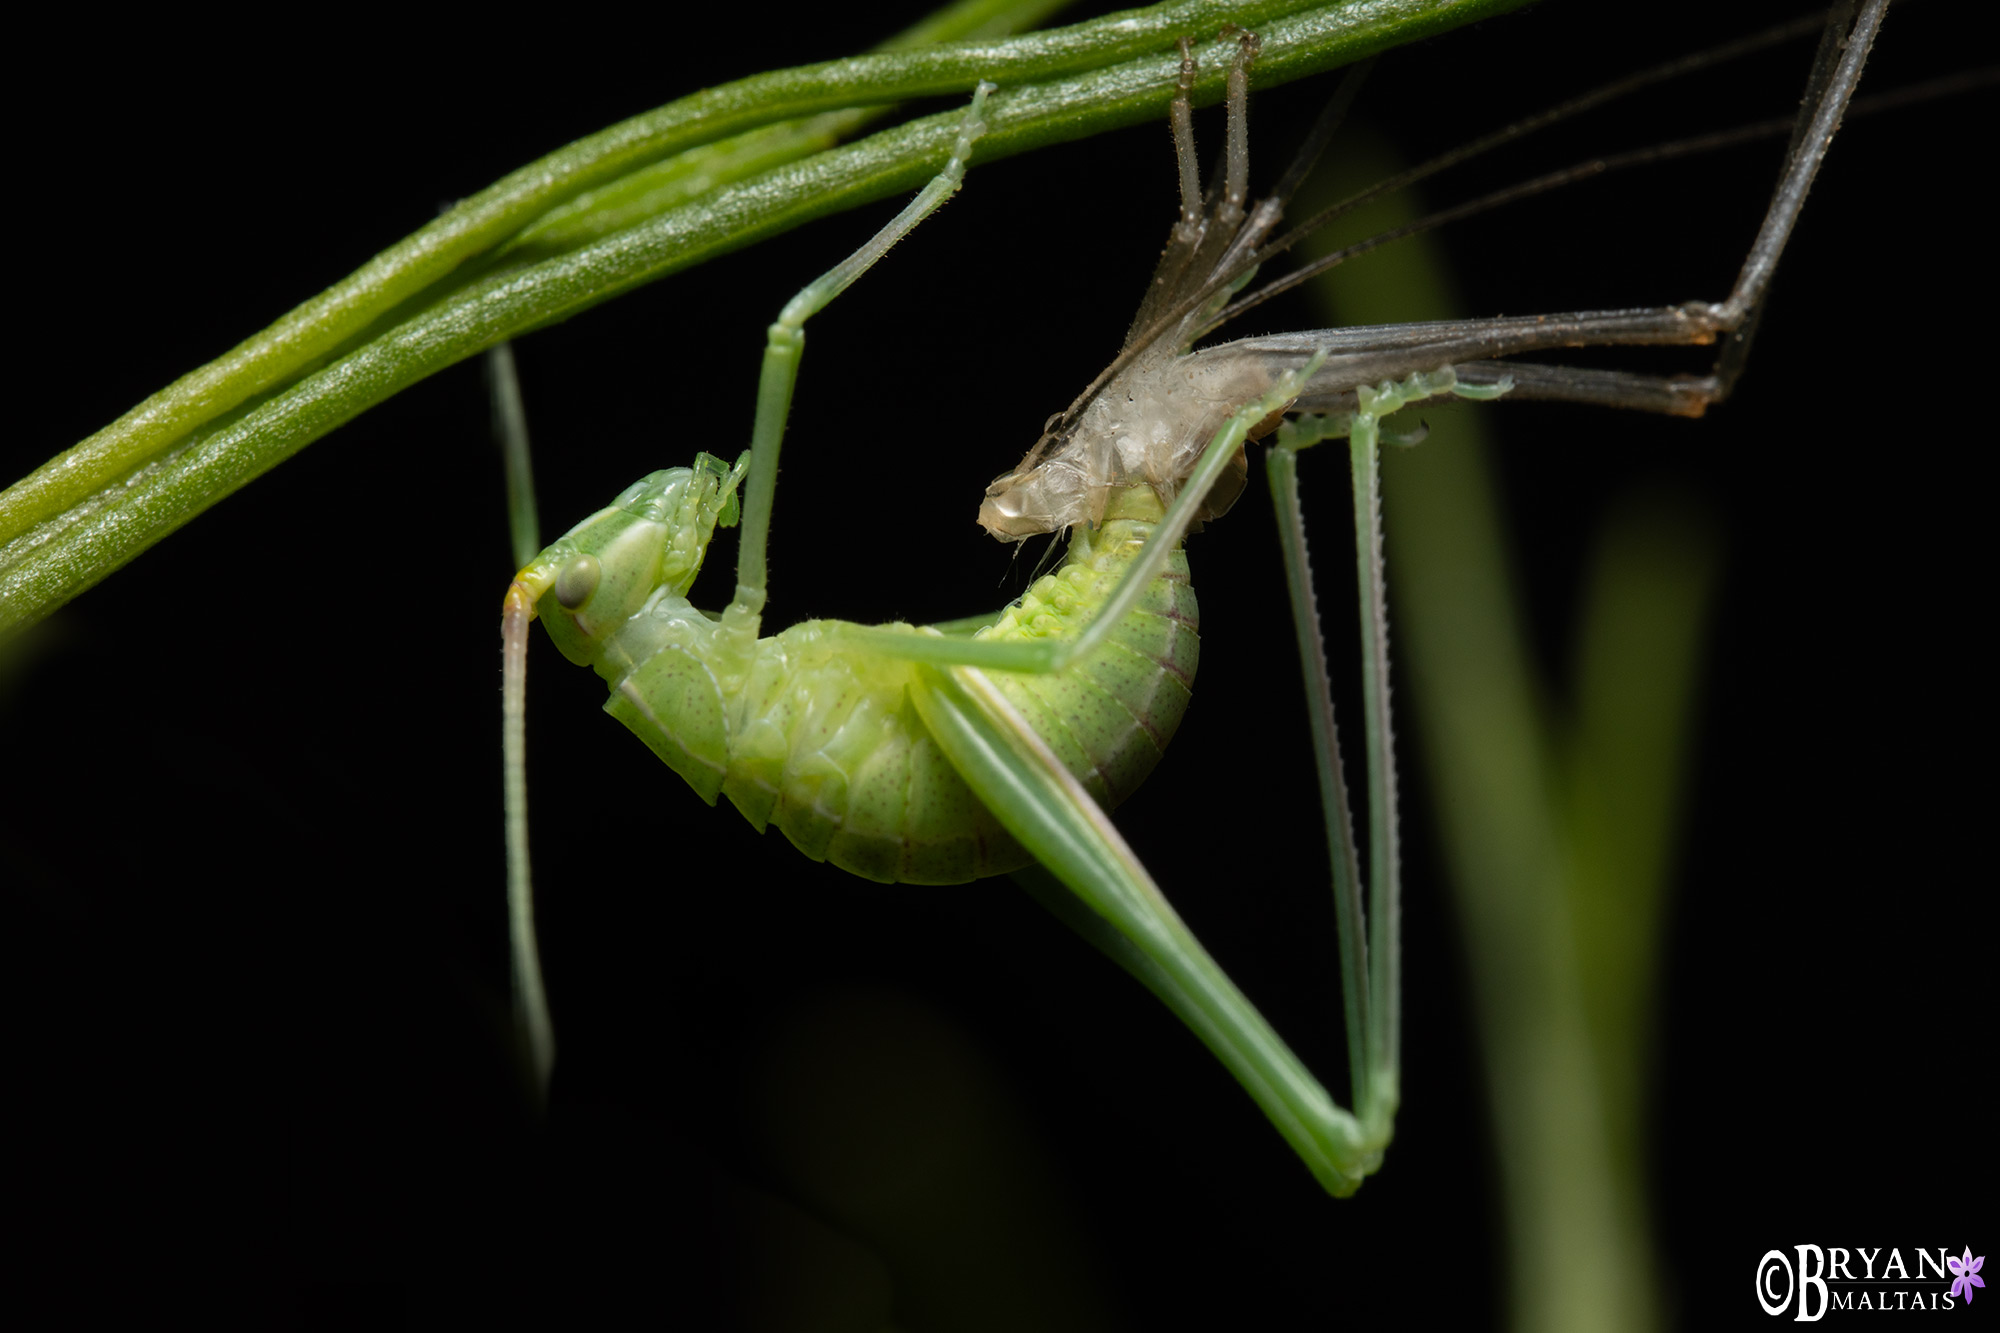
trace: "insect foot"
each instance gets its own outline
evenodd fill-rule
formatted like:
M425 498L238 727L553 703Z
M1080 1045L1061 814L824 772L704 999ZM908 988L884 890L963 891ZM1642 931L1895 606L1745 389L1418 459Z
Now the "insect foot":
M1453 367L1448 365L1438 370L1415 373L1400 381L1384 381L1372 387L1363 385L1354 389L1360 407L1353 413L1307 414L1285 421L1276 432L1275 445L1280 449L1299 450L1328 439L1357 437L1362 439L1379 438L1398 445L1413 445L1423 440L1423 430L1401 436L1378 430L1380 421L1411 404L1446 395L1477 401L1494 400L1515 388L1511 375L1489 385L1461 384Z

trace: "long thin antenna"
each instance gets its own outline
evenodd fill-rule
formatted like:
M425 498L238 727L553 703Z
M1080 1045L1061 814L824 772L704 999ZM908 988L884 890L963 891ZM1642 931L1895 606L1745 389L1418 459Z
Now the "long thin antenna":
M529 434L516 365L511 342L502 342L489 349L484 360L491 407L493 433L502 453L511 541L515 567L527 565L541 549Z
M1380 246L1469 218L1538 195L1618 171L1735 147L1796 132L1800 123L1796 116L1784 116L1639 149L1596 157L1502 189L1360 240L1289 272L1231 303L1202 331L1204 336L1258 305L1350 259ZM1851 101L1845 117L1850 120L2000 84L2000 65L1935 78L1909 87Z
M1300 266L1228 305L1202 332L1209 333L1259 305L1355 257L1382 246L1574 184L1641 165L1649 165L1784 135L1794 128L1796 117L1783 117L1631 151L1600 156L1501 189L1376 234Z
M527 631L533 615L533 598L521 582L511 584L503 606L503 779L508 871L508 896L515 1027L525 1047L536 1110L544 1107L554 1062L553 1030L541 971L534 915L529 852L525 742Z

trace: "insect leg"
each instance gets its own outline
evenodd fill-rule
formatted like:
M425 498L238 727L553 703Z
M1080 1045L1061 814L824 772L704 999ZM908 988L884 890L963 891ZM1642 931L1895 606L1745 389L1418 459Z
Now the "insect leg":
M1278 524L1298 649L1306 684L1306 698L1330 862L1342 986L1342 1010L1347 1040L1352 1102L1357 1108L1367 1106L1372 1061L1368 1050L1368 952L1358 853L1332 701L1331 683L1310 569L1297 477L1297 449L1281 443L1267 451L1266 462Z
M1288 420L1278 431L1266 458L1302 667L1331 866L1354 1105L1363 1123L1387 1132L1398 1101L1400 984L1400 880L1397 799L1388 680L1386 601L1382 558L1379 469L1380 419L1411 403L1446 394L1475 398L1497 397L1512 385L1458 386L1451 368L1357 391L1356 410L1336 416ZM1370 794L1369 838L1371 901L1363 911L1359 863L1307 548L1297 477L1297 452L1313 443L1344 436L1350 440L1363 663L1364 723Z
M1889 0L1849 1L1830 15L1793 137L1794 146L1760 229L1728 299L1718 304L1695 302L1669 307L1318 331L1240 340L1207 350L1209 357L1250 356L1275 371L1332 349L1318 375L1300 396L1299 407L1312 411L1340 410L1350 404L1354 386L1451 363L1466 384L1491 384L1506 373L1515 375L1519 400L1565 400L1692 416L1727 398L1742 370L1763 296L1824 155L1852 95ZM1544 366L1501 367L1473 360L1568 347L1594 346L1701 345L1724 341L1709 375L1689 377ZM1388 238L1425 229L1446 215L1436 215L1385 234ZM1371 247L1386 238L1378 237L1354 249Z
M1365 392L1349 435L1361 629L1364 724L1369 792L1369 880L1371 891L1368 951L1367 1083L1355 1109L1367 1124L1392 1119L1399 1097L1400 1003L1400 869L1398 797L1393 751L1393 726L1389 693L1388 630L1382 544L1378 415Z
M1175 149L1181 200L1181 209L1176 232L1191 232L1199 221L1202 205L1199 169L1192 129L1191 93L1196 69L1191 42L1183 37L1180 46L1182 60L1177 94L1170 107L1170 123Z
M1389 1135L1386 1123L1365 1122L1338 1106L1189 931L1096 802L986 676L973 668L923 669L909 695L929 734L975 793L1009 832L1074 893L1081 910L1065 902L1061 893L1042 894L1054 910L1150 988L1228 1068L1323 1186L1335 1196L1350 1195L1379 1164Z
M768 537L779 451L804 342L803 327L807 320L842 293L960 187L973 144L987 127L980 116L994 85L982 82L976 89L947 164L904 209L864 245L800 291L787 304L769 330L761 371L751 446L752 458L744 492L737 588L725 621L748 627L751 639L766 598Z
M1761 301L1823 159L1860 78L1862 69L1890 0L1870 0L1857 17L1855 0L1844 0L1830 12L1805 90L1803 111L1788 146L1787 167L1775 191L1764 222L1741 269L1733 292L1718 312L1730 330L1710 377L1714 382L1712 402L1725 400L1741 372L1761 309Z
M1457 364L1453 369L1461 386L1496 384L1505 379L1513 384L1508 401L1562 401L1691 417L1700 416L1711 401L1707 393L1707 377L1636 372L1531 363L1484 361Z
M933 738L984 804L1088 910L1076 910L1055 893L1038 893L1066 920L1155 992L1226 1065L1330 1193L1348 1194L1376 1167L1391 1134L1397 1097L1395 792L1390 770L1377 488L1374 482L1378 417L1450 380L1449 372L1365 393L1353 421L1365 632L1375 666L1368 679L1375 911L1373 940L1364 946L1356 861L1345 795L1336 775L1326 789L1343 926L1343 972L1357 1109L1339 1107L1200 946L1092 798L987 676L967 665L924 669L909 696ZM1252 424L1281 407L1318 365L1311 363L1283 377L1266 398L1243 408L1214 436L1190 480L1149 540L1149 553L1169 550ZM1120 594L1153 578L1140 558L1092 624L1116 621ZM1334 747L1330 698L1320 662L1321 748ZM882 634L886 650L947 642L913 635ZM995 649L1014 645L952 644L952 649Z
M1468 364L1457 367L1462 379L1482 383L1503 370L1516 378L1515 400L1561 400L1699 417L1707 406L1727 400L1745 366L1771 277L1856 85L1889 0L1871 0L1857 18L1852 0L1829 14L1788 148L1787 165L1729 299L1712 310L1719 326L1728 330L1709 376L1692 377L1547 366L1496 367Z
M1227 81L1228 146L1220 178L1209 187L1216 206L1210 207L1202 192L1192 127L1191 96L1196 66L1191 44L1183 38L1179 89L1170 110L1182 206L1147 291L1127 330L1124 347L1128 352L1158 333L1158 319L1182 294L1189 272L1210 272L1241 228L1247 185L1247 117L1248 71L1257 51L1256 38L1244 32ZM1104 377L1100 377L1059 419L1068 421Z
M1247 96L1249 67L1257 52L1258 44L1254 34L1244 33L1238 59L1232 64L1227 83L1227 113L1223 190L1224 205L1219 216L1227 222L1241 216L1248 192Z

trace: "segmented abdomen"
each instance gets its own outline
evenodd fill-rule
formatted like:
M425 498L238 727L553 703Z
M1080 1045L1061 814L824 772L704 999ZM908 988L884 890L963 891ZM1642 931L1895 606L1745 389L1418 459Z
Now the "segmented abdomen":
M716 669L712 635L680 633L614 684L608 707L711 803L726 794L760 831L774 823L807 855L881 882L958 883L1019 868L1031 859L968 789L931 740L909 700L913 665L828 634L833 622L813 621L758 641L751 670L736 677ZM1198 656L1198 612L1183 553L1176 550L1167 569L1104 644L1062 673L1035 675L994 671L990 676L1078 779L1108 808L1125 799L1153 769L1186 710ZM1061 570L1040 580L980 638L1007 640L1073 636L1088 622L1150 530L1150 524L1120 519L1076 538Z

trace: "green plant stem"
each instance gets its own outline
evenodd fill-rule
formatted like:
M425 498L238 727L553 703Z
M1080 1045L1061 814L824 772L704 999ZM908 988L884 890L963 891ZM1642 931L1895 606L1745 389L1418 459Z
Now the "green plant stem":
M746 129L824 108L835 89L846 91L833 105L872 100L885 88L888 100L923 92L925 61L912 71L887 54L764 74L691 95L588 136L523 167L456 206L213 362L173 383L0 496L0 543L17 536L26 515L50 503L72 504L113 476L123 475L190 430L289 379L389 311L510 237L562 202L644 166ZM1001 25L1032 23L1053 7L1049 0L1015 0L1011 6L980 0L947 8L888 44L946 41Z
M713 188L607 236L571 229L577 247L517 266L504 260L467 281L477 262L568 199L674 154L769 124L859 104L966 91L982 76L1003 83L977 161L1021 152L1161 116L1173 94L1179 36L1214 33L1223 23L1254 24L1264 43L1255 74L1261 86L1299 78L1510 7L1522 0L1399 0L1368 6L1275 0L1224 6L1183 1L1005 42L962 42L760 75L680 100L568 146L483 191L227 354L169 387L0 496L0 632L43 617L227 494L340 424L422 378L518 333L563 319L624 291L810 220L915 188L945 160L956 112L935 116ZM1225 61L1206 59L1197 102L1220 98ZM527 245L512 260L544 253Z
M1665 907L1686 784L1708 617L1720 572L1720 541L1704 511L1680 496L1657 494L1619 505L1607 520L1593 556L1574 654L1576 690L1561 778L1568 836L1570 905L1584 1006L1602 1098L1610 1159L1619 1198L1628 1209L1643 1205L1659 968ZM1642 1235L1648 1220L1640 1215L1624 1225Z

